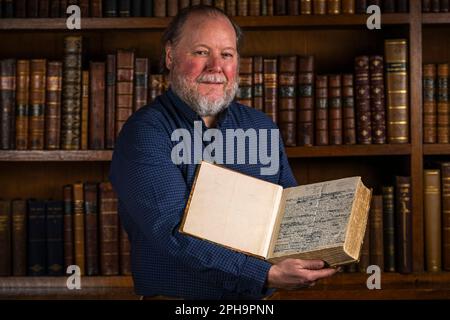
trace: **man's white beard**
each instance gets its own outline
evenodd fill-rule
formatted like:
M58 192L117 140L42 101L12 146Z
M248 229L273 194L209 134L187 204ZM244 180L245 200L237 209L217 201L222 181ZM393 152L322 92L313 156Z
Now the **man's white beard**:
M193 86L188 82L186 78L178 75L171 75L171 87L175 93L195 111L200 117L211 116L215 116L228 107L231 102L234 98L238 89L238 83L235 79L232 87L227 87L226 79L223 84L224 88L224 95L211 102L207 96L202 96L198 91L198 87L199 83L197 83ZM199 81L206 81L219 82L224 81L224 75L206 75L200 77Z

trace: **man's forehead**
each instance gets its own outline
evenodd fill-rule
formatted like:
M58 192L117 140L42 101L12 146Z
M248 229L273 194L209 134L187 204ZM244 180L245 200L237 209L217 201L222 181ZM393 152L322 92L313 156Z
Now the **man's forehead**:
M229 34L235 41L236 37L236 32L233 27L230 21L225 17L219 14L215 15L206 15L194 14L189 16L184 25L181 33L181 37L187 36L194 37L199 34L201 30L204 31L212 31L212 30L216 31L229 32Z

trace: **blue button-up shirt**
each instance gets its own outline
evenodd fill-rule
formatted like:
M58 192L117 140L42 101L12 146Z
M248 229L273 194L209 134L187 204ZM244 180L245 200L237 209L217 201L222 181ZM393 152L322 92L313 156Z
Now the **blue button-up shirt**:
M172 134L176 129L185 128L194 137L194 121L201 121L202 131L207 129L199 116L170 89L151 104L140 109L130 117L123 127L116 143L110 170L110 178L119 200L119 215L131 241L131 261L135 292L140 295L163 295L193 299L248 299L261 298L272 291L265 289L265 283L271 263L180 233L179 226L191 189L198 163L187 163L175 164L172 155L173 148L181 142L172 140ZM216 128L224 134L224 166L237 171L286 187L296 186L297 184L289 166L282 142L279 138L277 148L269 148L268 153L273 149L279 153L279 167L274 174L262 175L261 169L269 166L258 157L257 161L249 161L249 153L254 145L246 144L247 150L245 162L238 163L237 158L238 146L234 146L234 154L225 151L227 129L265 129L264 134L277 127L264 113L234 102L218 117ZM201 146L203 150L212 142L202 141ZM229 163L234 155L234 163ZM196 158L192 153L192 162Z

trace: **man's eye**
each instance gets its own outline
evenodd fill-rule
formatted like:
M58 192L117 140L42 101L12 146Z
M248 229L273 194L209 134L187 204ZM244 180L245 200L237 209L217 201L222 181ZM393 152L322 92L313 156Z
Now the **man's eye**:
M221 55L225 58L232 58L233 56L233 54L231 53L224 53Z
M208 52L204 50L197 50L199 51L195 51L195 53L196 55L205 56L209 53Z

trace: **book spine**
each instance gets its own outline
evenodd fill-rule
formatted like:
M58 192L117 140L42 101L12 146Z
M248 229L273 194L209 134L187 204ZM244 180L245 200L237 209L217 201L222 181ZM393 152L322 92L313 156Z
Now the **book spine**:
M341 75L328 75L328 85L329 89L328 93L329 115L329 143L332 145L340 145L343 143L342 138L343 134L342 125L342 106Z
M92 0L90 4L90 16L93 17L98 18L103 17L103 5L102 0Z
M330 15L337 15L341 14L341 0L328 0L327 7L327 13Z
M90 0L92 1L86 0L79 0L79 5L81 13L81 17L89 17L90 15L90 6L89 2L93 2L96 0Z
M178 11L178 0L167 0L167 16L169 17L173 17L177 15Z
M439 13L440 11L440 0L431 0L431 11L435 13Z
M64 241L63 243L64 233L63 208L63 203L60 201L48 201L46 204L47 219L46 220L47 246L47 274L50 276L62 275L64 271L63 267L64 265Z
M118 12L120 17L130 17L131 15L131 1L133 0L119 0Z
M297 100L296 96L297 76L297 56L283 56L279 58L279 81L278 85L279 89L279 96L278 105L279 109L278 116L279 114L278 123L285 146L296 146L296 136L297 132L296 123L297 114L296 116Z
M440 170L433 169L424 170L424 213L425 247L425 254L426 268L428 272L437 272L441 271L441 239L441 193L440 183L441 184Z
M272 16L274 15L274 0L267 0L267 14L265 15Z
M438 143L449 143L450 139L449 118L450 111L448 83L449 71L449 63L438 64L438 75L437 110L437 139Z
M355 12L358 14L364 14L366 13L367 5L367 1L365 0L356 0L355 7Z
M214 0L214 6L219 9L223 11L225 11L225 0Z
M116 89L116 137L117 137L123 125L132 113L133 105L133 93L134 71L134 51L118 50L117 55L117 66Z
M45 149L59 149L60 143L60 130L61 116L60 112L61 108L62 79L62 62L53 61L48 63L47 76L47 85L46 83L47 91L45 117Z
M409 118L408 91L407 46L407 41L403 39L385 40L386 79L387 89L387 129L389 143L409 143Z
M431 10L431 0L422 0L422 11L425 12L430 12Z
M275 123L277 123L277 99L278 101L277 92L278 82L277 59L275 58L264 58L263 62L264 66L264 111L269 118Z
M249 16L260 16L261 14L261 4L260 0L249 0Z
M319 146L328 145L329 143L328 115L328 76L324 75L316 75L315 108L315 144Z
M383 13L395 13L395 0L384 0L383 3Z
M313 0L313 13L317 15L325 15L327 12L327 0Z
M284 0L274 0L274 7L275 15L285 15L287 14L286 1Z
M308 15L312 14L312 0L300 0L300 13L303 15L307 14Z
M213 6L213 0L201 0L201 4L209 6Z
M47 61L44 59L31 60L30 71L31 76L30 79L30 94L29 135L30 149L35 150L43 150L45 143L44 139L45 133L45 117L46 91L46 85Z
M199 5L203 2L200 0L191 0L191 4L192 6Z
M235 16L237 15L237 11L236 0L227 0L226 3L226 10L227 15L231 16Z
M299 0L288 0L287 9L287 14L291 16L296 16L300 14L300 5Z
M38 18L39 16L39 0L28 0L27 3L27 17L30 18Z
M107 149L113 149L115 144L115 121L116 99L116 54L107 54L106 71L106 94L105 117L105 145Z
M382 188L383 206L383 231L384 253L384 264L386 272L396 272L395 260L396 256L395 255L396 252L395 247L395 221L394 198L394 186L386 186Z
M14 17L17 18L26 18L26 12L27 14L26 7L26 0L16 0L14 4L15 4L14 11ZM5 6L5 10L7 5L12 6L13 2L14 1L3 2L3 6ZM0 8L2 4L0 0ZM6 14L3 16L6 17ZM0 9L1 11L1 7ZM1 18L1 14L0 16Z
M98 275L99 271L98 254L98 238L97 240L98 228L97 224L98 218L97 191L97 183L84 183L85 228L85 253L86 275L90 276L94 275Z
M138 17L142 16L142 0L131 0L131 8L130 12L132 17Z
M236 100L240 103L247 106L252 107L252 100L253 78L253 57L240 57L239 78L239 87L236 96Z
M436 64L424 64L423 67L423 127L424 125L423 135L424 143L437 143L437 115L436 92Z
M80 148L80 117L81 111L80 107L81 99L81 76L82 78L81 67L82 37L78 36L69 36L65 38L64 45L63 82L61 122L61 148L65 150L75 150Z
M297 125L297 144L300 146L312 146L314 143L314 56L299 56L298 83L298 102Z
M86 275L85 268L85 217L84 206L83 187L83 183L75 183L73 186L73 193L72 197L73 201L73 219L74 241L74 253L75 263L80 269L82 275Z
M343 143L347 145L351 145L356 144L356 135L355 112L354 92L353 81L353 74L344 74L342 77L342 99L343 121Z
M89 82L90 84L89 123L89 149L102 150L105 148L105 143L104 139L105 135L105 62L90 62L90 78Z
M256 110L263 111L264 109L264 81L263 60L263 56L254 56L253 59L253 101L252 105Z
M396 205L396 227L397 225L396 234L397 244L396 248L398 249L396 265L397 267L397 271L404 274L412 272L412 224L411 189L411 177L403 177L397 176L395 186L396 188L395 193Z
M65 185L63 188L64 213L63 223L64 241L64 266L66 270L69 266L74 264L74 246L73 223L73 189L72 185Z
M46 261L47 257L46 240L46 221L45 202L41 201L30 200L28 203L28 223L27 227L28 235L28 249L27 253L28 276L41 276L46 274Z
M134 93L134 97L133 112L148 104L148 82L149 76L148 72L149 68L149 63L148 58L135 58L135 70Z
M248 0L241 0L237 1L237 15L240 16L248 16ZM273 0L275 1L277 0Z
M112 188L111 182L101 182L99 186L100 197L99 198L100 203L99 220L99 226L100 234L99 232L100 246L100 269L102 275L115 275L119 274L119 230L117 208L117 198Z
M17 150L26 150L28 147L28 124L29 102L30 71L30 60L17 60L17 71L16 94L16 113L15 128L16 138L15 145Z
M342 0L342 13L345 14L354 14L355 12L355 0Z
M157 1L153 1L154 6L153 9L153 13L155 17L166 17L166 1L159 1L155 0Z
M152 17L153 15L153 6L154 8L153 0L145 0L143 4L143 16L146 17Z
M117 12L118 7L117 4L117 0L105 0L103 1L104 11L104 16L107 17L117 17L118 15L118 10Z
M396 3L396 12L399 13L407 13L408 11L408 0L397 0Z
M0 200L0 252L2 255L0 261L0 276L10 276L11 274L11 227L11 202L7 200Z
M83 150L88 150L89 122L89 99L90 95L89 91L90 81L90 71L82 71L82 82L81 105L81 124L80 149Z
M384 85L384 70L383 57L378 55L374 56L371 56L369 60L370 72L370 90L371 116L372 138L374 144L386 144L386 127L385 104L385 98L384 94L385 90Z
M357 121L356 120L357 128L357 140L359 144L372 144L371 112L370 107L370 91L369 68L369 56L359 56L355 58L355 106Z
M149 97L150 101L148 102L153 102L156 98L157 97L162 94L164 86L164 82L163 75L159 74L151 74L150 77L150 88Z
M12 224L11 228L12 232L11 236L12 250L12 276L25 276L27 267L26 262L26 254L27 250L26 243L27 238L26 237L27 232L26 227L26 219L27 215L26 208L26 200L13 200L11 203Z
M0 149L15 149L15 113L16 91L16 60L12 59L5 59L0 61L0 103L1 107L0 114L0 125L1 133L0 131L1 142Z
M120 229L119 246L120 274L123 275L131 275L131 265L130 248L130 244L129 240L128 235L123 227L121 225Z
M50 15L49 9L50 10L49 4L50 6L49 0L40 0L39 3L39 9L38 14L39 18L48 18Z
M443 264L442 266L445 271L450 271L450 162L441 163L442 194L442 254L443 252L442 259Z
M382 270L384 270L384 261L383 238L383 200L381 195L373 195L372 198L372 205L371 203L369 218L371 219L370 226L370 261L371 265L377 265Z
M68 7L68 0L60 0L60 16L61 18L65 18L67 15L66 11Z
M440 12L448 12L449 10L449 0L441 0L440 3Z

